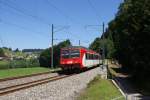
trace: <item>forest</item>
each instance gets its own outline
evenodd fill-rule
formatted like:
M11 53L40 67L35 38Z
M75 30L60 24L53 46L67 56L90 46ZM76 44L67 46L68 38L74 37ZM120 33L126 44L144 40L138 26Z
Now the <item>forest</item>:
M118 60L118 61L122 66L122 70L126 73L130 74L134 80L136 82L139 84L143 84L143 86L148 87L150 88L148 85L150 82L150 77L149 79L150 73L150 44L149 46L150 40L150 0L123 0L125 1L121 4L115 17L111 22L110 20L108 27L103 35L104 35L105 39L101 39L103 38L96 38L94 42L90 45L90 48L94 50L99 50L98 45L102 44L103 42L105 45L106 57L109 58ZM99 39L100 39L100 43L99 40Z

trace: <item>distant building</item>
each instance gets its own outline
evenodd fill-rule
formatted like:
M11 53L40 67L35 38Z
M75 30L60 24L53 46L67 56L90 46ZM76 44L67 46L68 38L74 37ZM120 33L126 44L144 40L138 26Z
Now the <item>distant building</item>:
M4 58L5 57L0 57L0 60L3 60Z
M5 60L11 60L11 58L9 57L0 57L0 61Z

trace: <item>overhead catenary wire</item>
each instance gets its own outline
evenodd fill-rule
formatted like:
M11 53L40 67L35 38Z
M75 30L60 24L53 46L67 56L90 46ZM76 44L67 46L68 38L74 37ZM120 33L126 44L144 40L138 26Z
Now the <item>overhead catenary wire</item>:
M91 1L92 0L87 0L90 6L95 14L95 15L97 18L97 19L99 23L100 16L97 12L95 7ZM85 27L86 30L88 27L99 27L100 26L100 27L104 25L87 25Z
M10 2L6 1L8 2L4 1L6 2L2 1L1 0L1 4L2 4L20 13L26 16L28 16L43 23L43 24L50 25L50 23L47 23L49 22L44 19L38 16L34 15L30 13L27 13L29 12L25 9L21 7L15 7L17 6L13 3L9 1ZM15 6L14 7L14 5L15 5ZM18 10L18 8L19 8L19 9Z
M28 16L43 23L47 25L50 25L46 20L38 16L34 15L30 13L25 9L22 7L17 7L13 2L9 1L1 1L1 3L10 8L16 12L17 12L23 15ZM35 33L41 35L45 37L49 37L50 36L46 36L41 32L37 32L31 29L29 29L26 27L18 25L14 23L2 20L2 23L6 23L5 24L13 26L21 29ZM60 9L52 3L51 2L50 0L47 0L52 7L53 4L53 8L57 10L57 12L58 12L62 15L67 19L74 23L75 22L71 19L73 18L71 18ZM63 26L62 27L55 30L54 33L57 32L61 31L65 29L69 29L67 28L69 27ZM78 36L76 35L78 34L72 34L71 32L69 33L73 35L73 36L78 38L78 39L82 37Z
M54 38L53 40L59 41L60 40L67 40L67 38L62 39L64 38Z
M16 5L15 4L15 3L8 1L10 2L6 1L1 1L1 5L2 4L6 6L12 10L16 12L15 13L21 14L27 16L31 17L31 18L39 21L47 25L50 25L46 20L41 18L41 17L34 15L30 13L27 13L29 12L25 9L21 7L19 7ZM1 21L1 23L6 24L11 26L16 27L23 30L29 31L36 34L40 35L44 37L49 37L49 35L46 36L46 35L41 32L38 32L28 28L21 25L18 25L18 24L3 20L4 19L0 19ZM54 32L58 32L63 30L66 29L67 29L71 26L61 26L61 27L55 30ZM68 16L62 13L62 15L71 20ZM59 12L61 12L60 10ZM57 27L56 25L55 27Z
M72 41L76 41L79 45L79 39L81 44L81 42L82 42L86 43L84 42L88 42L86 41L81 40L81 37L76 34L74 34L74 33L69 31L69 28L68 28L65 30L67 34L72 35L72 36L78 38L74 40L75 39L71 39Z
M69 29L71 27L67 25L65 26L61 26L60 25L60 28L58 28L59 27L59 26L57 26L55 26L55 29L54 33L57 32L61 31L65 29ZM58 27L57 31L56 29L56 27L57 29Z
M77 22L73 20L70 16L65 13L55 5L49 0L46 0L49 5L54 8L57 12L63 16L68 20L73 23L75 23Z
M47 21L45 21L45 20L35 15L27 13L27 11L24 8L20 8L20 9L16 8L15 6L12 6L15 5L13 2L7 3L7 2L2 2L3 4L11 8L14 10L27 16L29 16L48 25L51 25L49 23L47 23ZM62 28L59 29L53 32L58 32L66 28L68 28L69 26L61 26ZM21 26L18 26L19 25L13 24L15 26L19 27L20 28L24 29L24 30L27 30L27 28ZM41 34L41 32L35 32ZM13 3L13 5L11 5ZM11 4L10 3L11 3Z
M56 11L67 19L71 21L72 23L76 23L76 21L75 21L70 17L66 14L60 9L56 6L49 0L47 0L48 4L56 10ZM53 31L56 32L60 31L64 29L66 29L66 30L70 28L68 27L64 27L66 26L63 27L57 30L59 31L55 30L57 31ZM66 32L70 34L71 34L79 39L80 37L76 35L71 33L72 32Z
M37 32L27 28L23 26L18 25L14 23L8 22L1 19L0 18L0 23L2 23L16 27L20 29L21 29L32 32L33 33L37 34L44 37L48 37L48 35L44 34L41 32Z
M89 5L93 11L96 17L97 17L97 21L99 22L100 17L96 10L95 6L93 4L90 0L87 0L87 1Z

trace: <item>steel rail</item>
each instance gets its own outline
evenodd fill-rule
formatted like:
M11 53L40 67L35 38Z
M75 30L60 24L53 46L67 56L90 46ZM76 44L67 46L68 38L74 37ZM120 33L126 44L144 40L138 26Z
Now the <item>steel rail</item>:
M0 96L15 92L21 90L36 86L50 82L54 81L68 77L72 76L73 75L74 75L73 73L72 75L65 75L55 76L51 77L38 80L26 83L16 85L2 88L0 90Z

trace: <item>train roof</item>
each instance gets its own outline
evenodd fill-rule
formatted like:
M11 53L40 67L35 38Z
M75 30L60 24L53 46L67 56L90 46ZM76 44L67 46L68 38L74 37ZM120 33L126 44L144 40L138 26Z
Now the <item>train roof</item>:
M62 49L75 48L81 49L85 49L90 50L88 48L81 46L69 46L62 48Z
M92 50L82 46L67 46L69 47L60 48L62 49L66 49L70 48L71 49L75 48L80 49L84 49L89 51L94 52L98 54L98 53Z

